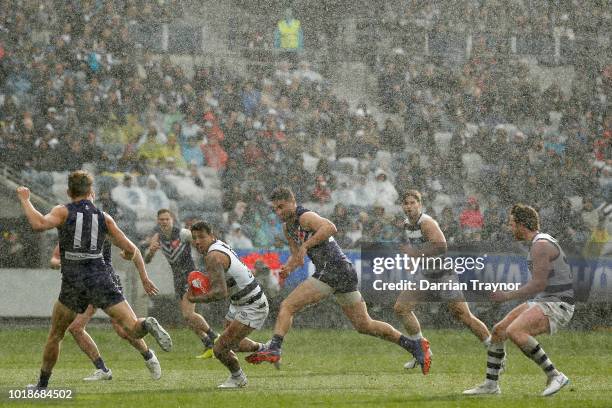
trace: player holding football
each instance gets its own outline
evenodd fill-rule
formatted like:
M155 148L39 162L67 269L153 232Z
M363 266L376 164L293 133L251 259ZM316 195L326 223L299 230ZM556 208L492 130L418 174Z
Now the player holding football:
M88 323L96 312L97 308L90 304L84 313L79 313L68 328L68 330L81 350L90 358L96 369L92 375L84 378L85 381L112 380L112 370L106 367L95 342L85 329ZM144 339L134 339L129 336L115 320L111 319L111 323L118 336L126 340L142 355L152 378L156 380L161 378L161 366L153 350L149 349ZM121 292L123 292L121 282L112 265L111 248L111 244L107 239L103 245L103 257L109 271L114 282ZM141 280L146 293L150 296L156 295L159 291L152 281L146 276L146 270L143 269L139 271ZM50 262L52 269L61 269L61 262L59 244L55 248ZM138 252L135 256L141 256ZM126 254L122 252L122 256Z
M189 328L197 334L204 346L204 352L198 358L207 359L213 357L213 345L218 335L208 324L202 315L198 314L195 310L195 304L188 301L187 296L187 277L190 272L196 269L191 253L191 232L187 229L182 229L174 225L174 218L172 212L167 209L160 209L157 214L157 225L152 236L149 240L150 244L144 258L145 263L149 263L160 249L170 265L173 275L175 294L180 303L181 313Z
M465 300L461 291L439 291L432 293L428 291L412 290L406 290L400 294L394 307L396 313L402 322L410 339L417 341L423 337L419 322L413 311L419 301L446 301L450 312L455 319L461 322L473 332L487 348L490 341L490 334L485 324L472 314ZM412 257L435 257L446 253L447 245L445 237L438 224L433 218L422 211L422 198L420 192L416 190L408 190L402 196L402 208L407 218L404 225L404 237L407 245L404 249L407 254ZM430 282L459 282L456 273L451 270L426 270L422 268L415 275L417 279L425 279ZM409 370L415 367L418 363L414 360L406 363L404 367Z
M84 313L90 304L103 310L122 327L127 334L136 339L142 338L148 333L152 335L164 351L171 351L172 341L169 335L154 318L138 319L113 281L104 261L102 250L107 234L126 255L132 259L139 271L146 269L142 257L138 255L138 248L128 239L110 216L96 208L93 204L94 194L92 189L93 177L87 172L78 170L68 175L68 194L72 200L69 204L55 206L47 215L43 215L30 203L30 190L22 186L17 188L17 195L30 225L36 231L43 231L58 228L62 278L61 290L52 312L50 329L44 350L42 366L38 383L29 387L40 389L46 388L54 366L58 360L61 342L67 329L79 313Z
M213 348L215 357L227 367L230 372L230 377L223 383L217 388L236 388L245 387L248 383L247 378L240 366L235 351L244 352L251 352L263 349L263 345L246 338L250 333L257 329L261 329L269 312L268 302L263 290L250 271L227 244L217 239L213 233L210 226L204 221L199 221L192 225L193 244L200 254L204 255L204 259L206 270L210 277L210 290L196 295L190 287L187 293L187 299L192 302L200 302L207 303L230 298L230 305L229 310L225 317L225 328Z
M472 389L464 391L466 395L489 394L500 394L499 379L500 362L505 356L504 342L509 339L519 347L528 358L532 360L543 370L547 377L547 383L542 395L547 396L553 395L569 383L569 379L562 373L557 370L534 336L547 333L552 335L561 327L566 325L573 315L574 309L573 277L564 252L557 241L551 235L539 232L540 225L538 213L532 207L522 204L515 204L510 211L509 224L515 239L521 241L530 241L531 247L527 258L532 278L518 290L509 292L494 292L490 295L493 301L502 302L518 299L533 298L510 311L493 329L492 338L487 355L486 379L484 383Z
M425 338L415 341L406 337L387 323L374 320L369 316L366 305L357 287L358 279L356 271L333 237L337 230L332 222L297 204L291 188L280 187L275 189L270 196L274 211L284 224L283 229L289 244L291 254L287 262L281 269L281 276L285 277L304 263L305 255L309 256L316 268L314 275L296 287L282 303L275 325L273 337L266 348L247 357L247 361L251 363L272 362L278 368L281 357L281 349L282 343L292 324L294 315L307 306L318 303L332 294L355 329L360 333L375 336L397 344L411 352L423 368L423 373L427 374L429 367L429 343Z

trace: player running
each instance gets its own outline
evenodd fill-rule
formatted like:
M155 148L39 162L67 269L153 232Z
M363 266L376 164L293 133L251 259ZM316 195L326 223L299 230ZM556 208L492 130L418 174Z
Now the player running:
M229 296L230 302L229 310L225 317L225 327L213 349L215 357L225 365L230 372L229 378L217 387L226 389L246 387L248 380L241 367L234 351L245 352L251 352L263 349L263 345L246 337L253 331L262 328L269 311L268 301L261 287L250 271L227 244L217 239L206 222L200 221L192 225L193 243L200 254L204 255L204 259L206 270L210 277L210 290L202 294L195 295L190 288L187 294L188 301L207 303L225 299Z
M144 258L145 263L149 263L160 249L170 265L173 275L175 295L179 301L182 315L189 328L197 334L204 346L204 352L198 358L207 359L213 357L213 345L219 335L211 328L203 317L195 311L195 304L188 301L187 296L187 278L189 273L196 269L191 253L191 232L187 229L182 229L174 225L174 218L172 212L167 209L160 209L157 214L157 226L154 231L154 235L149 239L150 243Z
M500 362L505 356L504 343L508 338L519 347L528 358L532 360L543 370L547 377L547 384L541 396L551 396L569 383L569 378L557 370L534 336L547 333L552 335L561 327L567 325L573 315L574 307L573 277L564 252L557 241L551 235L539 232L540 225L538 213L532 207L522 204L515 204L510 211L509 225L516 240L532 242L527 259L532 278L518 290L509 292L494 292L490 295L493 301L502 302L534 296L531 300L520 305L511 311L493 328L492 339L487 355L486 381L482 384L462 393L467 395L488 394L500 394L499 380Z
M68 330L81 350L90 358L95 367L94 374L83 379L86 381L112 380L112 370L106 367L95 342L85 329L88 323L96 312L97 308L90 304L84 313L79 313L68 328ZM144 339L134 339L129 336L114 319L111 319L111 323L116 333L122 338L128 341L136 350L140 352L150 373L152 378L156 380L161 378L161 366L153 350L149 349ZM118 289L123 293L121 282L112 265L111 244L109 240L106 240L103 245L103 255L104 261L113 280ZM159 290L149 278L144 268L139 273L145 292L150 296L158 294ZM61 263L59 244L55 248L50 262L52 269L60 269ZM122 256L125 252L121 252ZM138 252L137 256L141 256Z
M40 389L47 388L50 376L59 356L61 342L67 329L79 313L84 313L90 304L103 310L122 327L127 334L136 339L142 338L148 333L152 335L164 351L170 351L172 347L172 339L153 317L137 318L129 304L115 284L106 266L102 252L103 243L108 235L116 244L134 263L139 270L145 269L142 257L138 255L139 250L124 234L109 215L96 208L93 204L94 194L92 189L93 177L87 172L79 170L71 173L68 177L68 194L72 201L64 205L58 205L45 215L36 210L30 201L30 190L22 186L17 188L17 195L30 225L36 231L43 231L58 228L62 278L61 290L52 312L50 329L44 350L41 370L38 383L28 387Z
M307 306L318 303L332 294L356 330L360 333L375 336L397 344L411 352L423 368L423 373L427 374L430 362L429 355L429 343L424 337L417 341L409 339L387 323L370 319L366 305L357 287L358 279L356 271L333 237L337 230L333 223L314 212L297 205L293 192L289 188L282 187L274 189L270 197L274 211L284 224L283 228L290 248L291 254L287 262L281 269L281 276L285 277L304 263L304 257L308 255L316 267L314 275L297 286L282 303L276 322L273 336L266 348L247 357L247 361L251 363L272 362L278 368L280 363L282 342L291 327L294 315Z
M490 342L490 334L485 324L472 314L465 300L461 291L433 291L407 290L399 295L394 307L395 312L402 322L410 340L418 341L422 336L420 324L413 311L416 305L422 301L443 301L448 302L448 307L452 316L470 329L480 340L487 347ZM416 190L408 190L402 196L402 207L406 217L404 235L406 244L405 251L410 257L437 257L447 252L447 245L445 237L438 224L433 218L422 211L422 198L420 192ZM451 270L427 270L422 268L414 274L417 280L424 279L432 283L443 282L459 282L456 273ZM417 367L417 360L407 362L404 366L407 370ZM428 354L431 356L431 349Z

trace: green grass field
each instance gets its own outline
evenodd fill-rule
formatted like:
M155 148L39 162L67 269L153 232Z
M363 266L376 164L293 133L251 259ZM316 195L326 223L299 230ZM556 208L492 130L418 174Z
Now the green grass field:
M502 396L464 397L460 392L484 380L485 351L470 333L447 330L426 331L435 353L430 375L425 377L415 370L407 374L402 367L409 355L395 345L345 330L293 330L284 343L284 364L279 372L268 364L259 366L243 365L250 381L248 388L235 391L219 391L214 388L227 377L226 371L217 360L200 361L193 357L200 351L199 342L192 333L184 329L171 330L175 347L171 353L158 352L163 371L162 380L151 381L140 356L109 329L95 328L90 330L114 376L112 381L85 383L81 379L92 372L93 366L68 334L63 344L62 354L51 379L51 388L74 388L75 396L72 401L26 402L7 399L8 391L36 381L46 329L15 329L3 327L0 332L0 406L48 405L77 407L189 407L256 407L329 406L476 407L612 407L612 335L604 332L563 332L558 336L541 338L543 346L557 367L569 376L572 383L555 396L547 398L538 397L545 384L545 375L513 345L508 347L508 371L502 378ZM267 340L270 332L259 332L252 337L257 340Z

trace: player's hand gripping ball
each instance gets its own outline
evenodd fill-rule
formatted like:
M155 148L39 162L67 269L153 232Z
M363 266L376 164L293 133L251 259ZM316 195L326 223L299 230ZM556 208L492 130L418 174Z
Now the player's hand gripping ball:
M194 295L200 295L206 293L210 290L210 278L199 271L192 271L188 276L188 283Z

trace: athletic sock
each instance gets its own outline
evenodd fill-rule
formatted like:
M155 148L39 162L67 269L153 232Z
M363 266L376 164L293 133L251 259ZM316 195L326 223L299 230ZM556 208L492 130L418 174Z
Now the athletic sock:
M533 337L529 335L528 341L521 349L525 355L536 363L544 372L549 378L554 376L559 373L555 368L553 364L537 340Z
M407 334L409 335L406 335L407 338L414 341L418 341L423 338L422 332L420 330L419 332L413 335Z
M37 384L37 387L40 388L46 388L48 387L48 383L51 375L51 372L44 372L42 369L40 372L39 380Z
M214 343L215 339L219 336L218 335L211 327L207 332L207 334L210 340Z
M104 362L102 358L100 357L98 357L93 363L96 368L101 370L105 372L108 372L108 368L106 367Z
M272 338L270 344L269 348L272 349L276 350L280 350L281 349L284 338L283 336L274 334Z
M499 373L501 369L502 360L504 359L505 355L504 342L500 343L492 343L488 346L487 355L486 383L491 384L497 385L499 378Z
M153 356L153 353L149 350L151 349L147 349L147 351L142 353L141 353L145 361L146 361L150 360Z
M244 372L243 371L240 367L239 370L234 372L231 372L231 376L234 378L239 378L244 376Z
M400 337L399 341L399 345L403 348L411 353L414 353L415 348L416 344L416 340L411 339L408 337L402 334Z
M206 349L211 348L214 346L213 340L207 335L206 335L201 338L202 343Z
M487 338L482 341L482 343L484 346L484 347L488 349L488 348L491 344L492 336L489 335Z

